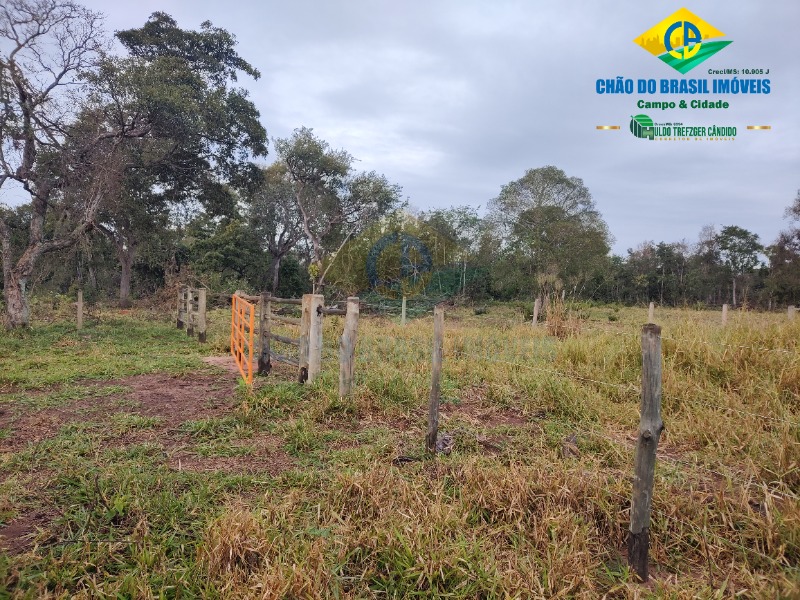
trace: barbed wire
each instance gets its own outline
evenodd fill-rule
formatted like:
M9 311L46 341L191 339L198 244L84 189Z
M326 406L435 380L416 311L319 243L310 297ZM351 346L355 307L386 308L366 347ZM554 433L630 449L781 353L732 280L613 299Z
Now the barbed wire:
M621 384L592 379L578 375L565 373L560 371L508 361L497 359L493 359L475 354L465 352L458 350L456 356L465 356L488 362L493 362L517 367L528 370L548 373L553 374L570 379L576 379L587 382L614 387L627 390L633 389L638 392L638 388L633 384Z
M677 343L689 341L692 343L697 343L716 348L720 347L725 348L729 348L746 349L758 351L776 352L790 354L796 354L800 356L796 349L776 348L772 348L761 346L755 346L728 344L723 343L719 344L698 339L688 340L680 340L680 339L662 335L661 337L662 341L671 341ZM634 331L626 332L620 331L615 331L599 328L590 328L584 329L590 331L595 331L611 335L616 335L626 337L631 337L636 335L640 332Z

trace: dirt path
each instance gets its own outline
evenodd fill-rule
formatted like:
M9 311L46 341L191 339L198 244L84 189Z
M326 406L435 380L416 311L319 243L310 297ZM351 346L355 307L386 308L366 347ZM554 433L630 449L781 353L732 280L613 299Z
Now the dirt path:
M197 472L266 473L274 476L292 467L292 459L281 449L282 439L260 430L240 442L247 451L237 456L202 456L193 451L196 441L189 431L181 428L185 423L224 417L235 412L239 403L234 395L239 373L231 358L214 357L209 363L219 367L219 372L211 374L175 375L158 373L87 383L87 387L118 387L121 391L66 402L58 407L42 408L0 403L0 429L8 432L0 441L0 465L17 453L56 436L66 424L82 422L106 427L99 447L120 448L146 443L162 446L166 466L172 469ZM44 527L55 517L45 506L20 512L12 521L0 526L0 547L11 553L27 551L37 529ZM137 417L152 419L148 427L118 428L118 422ZM42 490L49 485L49 478L40 482ZM117 424L119 435L109 435ZM8 477L0 471L0 481Z

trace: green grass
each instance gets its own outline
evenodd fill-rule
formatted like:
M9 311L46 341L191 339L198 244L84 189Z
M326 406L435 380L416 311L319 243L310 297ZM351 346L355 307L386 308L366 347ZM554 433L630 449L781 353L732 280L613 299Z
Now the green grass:
M21 334L0 334L0 406L19 414L45 415L80 401L114 407L65 424L42 441L2 455L0 466L0 526L29 515L39 515L36 545L19 554L0 553L0 597L441 598L594 598L795 597L800 591L800 399L800 361L796 350L800 323L787 324L785 316L732 312L724 330L713 311L657 310L656 321L663 325L664 432L657 464L651 530L653 582L645 589L635 582L624 561L641 367L639 331L647 309L584 305L551 318L551 325L532 328L515 305L489 305L483 315L466 308L447 311L440 430L456 438L450 456L426 457L423 446L430 379L431 317L419 317L403 328L393 319L363 317L359 325L357 380L352 398L338 398L333 319L326 321L324 372L314 384L302 386L275 375L257 381L252 392L221 377L237 409L169 424L115 400L126 392L124 376L161 371L190 376L201 368L203 353L226 351L227 313L212 313L210 343L204 348L168 322L137 315L97 320L79 334L63 323L47 324ZM187 461L219 461L217 470L178 469L173 454ZM65 348L60 361L40 359L56 346ZM14 438L13 426L0 431L0 442ZM116 380L106 386L85 379Z
M200 358L207 349L192 340L188 340L185 332L165 324L132 317L116 317L94 323L78 332L70 323L54 323L35 326L31 329L18 332L0 332L0 390L7 391L46 389L48 387L86 379L104 380L145 373L164 372L183 373L201 368Z

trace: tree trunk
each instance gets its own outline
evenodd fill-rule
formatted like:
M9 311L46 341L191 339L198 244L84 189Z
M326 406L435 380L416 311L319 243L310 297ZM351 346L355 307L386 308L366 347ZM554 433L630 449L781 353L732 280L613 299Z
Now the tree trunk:
M735 275L732 279L732 302L734 309L736 306L736 279Z
M121 269L121 275L119 293L119 306L122 308L129 308L131 305L130 295L131 291L131 284L132 266L135 252L133 248L121 249L119 253L119 257Z
M28 299L25 291L27 280L16 276L11 272L6 272L4 279L4 297L6 305L6 327L9 329L15 329L29 326L30 322L30 313Z
M279 275L280 267L282 256L274 256L270 267L271 283L271 288L272 294L277 294L277 291L279 283Z

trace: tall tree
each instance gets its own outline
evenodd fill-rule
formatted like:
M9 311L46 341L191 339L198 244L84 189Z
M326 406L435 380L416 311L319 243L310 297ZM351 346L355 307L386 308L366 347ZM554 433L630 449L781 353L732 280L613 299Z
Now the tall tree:
M576 290L604 260L609 250L610 234L588 190L581 179L567 176L562 170L552 166L528 170L523 177L504 186L497 198L490 201L486 220L500 241L500 248L512 269L520 274L514 279L525 278L530 287L542 276L560 279Z
M315 291L319 289L325 278L324 261L335 254L351 236L373 223L400 203L400 187L390 183L385 176L372 172L356 173L353 167L354 158L346 151L332 149L327 142L316 137L311 129L303 127L295 130L291 138L275 140L276 149L292 181L294 201L301 216L304 235L311 251L311 263L309 270Z
M723 262L730 271L732 283L732 303L735 308L737 304L737 296L736 292L737 280L743 275L752 271L759 263L758 254L764 250L756 234L737 226L725 226L721 231L717 238Z
M93 118L88 96L87 75L96 73L106 43L101 28L101 16L69 0L9 0L0 7L0 132L0 187L12 185L30 198L31 214L26 245L17 253L12 245L13 225L0 214L0 242L2 253L7 328L27 326L29 322L27 284L37 262L44 254L66 248L76 243L91 227L103 199L118 188L119 147L124 140L144 136L149 127L134 115L111 128ZM46 220L52 212L64 224L46 233Z
M269 279L273 294L278 292L281 262L295 247L304 236L302 215L295 200L293 183L284 163L278 162L265 169L262 183L248 195L251 223L270 255L271 259Z
M129 303L131 268L141 240L163 224L171 206L189 201L197 202L213 214L232 216L235 199L228 186L248 187L261 174L249 160L254 156L267 156L266 132L259 121L259 115L246 90L230 86L241 72L258 79L259 72L237 54L235 37L205 21L199 31L182 30L170 15L158 12L152 15L142 28L117 32L117 37L131 55L128 59L107 60L96 81L108 120L119 119L119 115L146 113L152 127L147 135L126 147L127 171L123 193L102 212L101 230L115 245L121 268L120 301L123 306Z
M800 189L792 204L787 208L785 216L791 221L790 227L780 232L775 242L765 249L769 260L770 273L767 279L767 285L771 294L781 301L796 302L800 299L800 228L796 227L800 219Z

